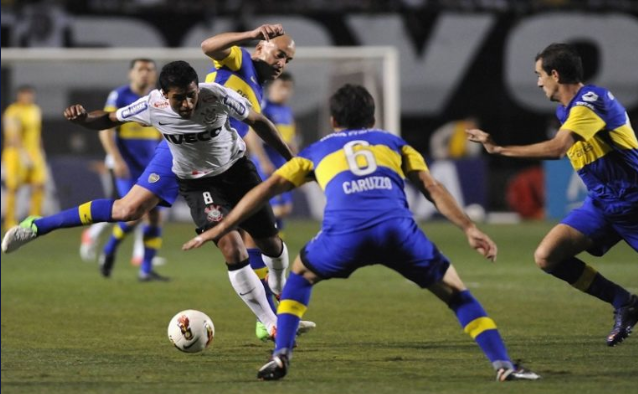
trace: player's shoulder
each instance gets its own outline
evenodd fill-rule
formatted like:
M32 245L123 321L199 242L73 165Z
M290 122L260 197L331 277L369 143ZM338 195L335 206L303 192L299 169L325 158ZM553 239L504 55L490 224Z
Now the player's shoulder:
M603 104L607 99L612 98L613 100L613 95L605 88L593 85L584 85L578 92L574 100L574 106L585 106L589 107L593 109L594 106Z
M199 84L200 94L212 94L216 96L224 96L227 92L227 88L220 84L216 82L203 82Z

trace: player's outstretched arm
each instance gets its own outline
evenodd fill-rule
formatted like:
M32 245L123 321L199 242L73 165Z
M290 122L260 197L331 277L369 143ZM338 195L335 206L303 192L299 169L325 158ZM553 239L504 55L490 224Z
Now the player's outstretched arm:
M284 142L274 124L266 117L262 114L250 109L249 116L243 121L250 125L259 137L269 145L280 153L286 160L290 160L293 156L292 152L287 144Z
M238 225L256 212L273 197L284 192L292 190L295 186L282 176L275 174L265 181L261 183L246 194L237 204L232 210L219 224L187 242L183 245L182 250L188 250L201 247L207 241L211 240L216 242L227 233L231 231Z
M68 107L64 111L64 117L71 122L93 130L100 130L112 128L122 124L117 118L115 112L107 112L100 110L89 112L86 111L82 105L77 104Z
M549 140L534 144L519 146L500 146L495 143L490 134L478 129L470 129L466 131L468 140L474 142L482 144L488 153L511 157L545 159L559 159L565 156L570 147L575 143L575 139L571 130L560 129L555 136L555 137Z
M264 40L268 41L273 38L283 35L285 32L281 24L264 24L251 31L239 32L228 32L219 34L211 37L205 40L201 43L201 49L207 56L216 60L221 60L226 58L230 53L230 48L234 46L239 46L253 40Z
M463 230L471 247L473 248L490 261L496 261L497 253L497 246L487 235L477 228L475 224L465 213L453 197L442 184L432 177L428 171L420 170L408 172L407 177L421 192L428 200L432 202L440 213L453 223Z

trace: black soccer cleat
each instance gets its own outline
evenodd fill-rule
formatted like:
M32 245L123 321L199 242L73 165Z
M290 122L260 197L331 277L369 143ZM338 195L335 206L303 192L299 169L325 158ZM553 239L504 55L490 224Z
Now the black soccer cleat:
M263 380L278 380L283 378L287 373L289 366L288 356L282 354L278 356L273 356L270 361L259 369L257 376L258 379Z
M616 346L625 340L631 333L633 327L638 323L638 296L632 295L629 302L624 306L614 311L615 319L615 323L613 328L607 338L607 346Z
M115 260L115 255L108 255L104 253L100 255L98 260L99 264L99 270L103 277L108 278L112 275L111 274L114 264Z

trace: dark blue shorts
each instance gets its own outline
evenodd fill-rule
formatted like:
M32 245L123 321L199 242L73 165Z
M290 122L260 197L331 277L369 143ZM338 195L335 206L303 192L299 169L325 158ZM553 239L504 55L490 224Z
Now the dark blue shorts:
M618 242L624 239L634 250L638 251L638 210L634 213L623 215L605 215L602 209L598 208L590 197L587 197L582 206L570 212L561 222L577 230L585 235L593 241L594 246L586 251L595 256L602 256Z
M347 278L357 269L368 265L381 264L398 272L406 278L425 288L441 281L450 264L449 261L423 233L412 218L393 218L363 230L354 231L346 236L342 233L333 235L321 232L301 250L301 259L305 266L323 279L338 278Z
M179 188L176 175L172 171L172 155L167 145L166 141L162 141L157 147L154 155L151 161L137 181L137 185L141 186L150 191L161 199L159 205L170 207L175 201L179 193Z

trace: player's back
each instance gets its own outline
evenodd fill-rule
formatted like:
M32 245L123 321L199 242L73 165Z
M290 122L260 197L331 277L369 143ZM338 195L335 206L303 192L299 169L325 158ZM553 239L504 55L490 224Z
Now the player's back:
M567 153L572 165L587 186L589 193L592 197L605 202L612 211L625 205L638 203L638 141L628 119L625 109L607 89L591 85L583 86L568 106L558 108L557 115L564 128L574 131L580 137Z
M357 229L367 228L390 218L411 217L404 189L404 171L412 169L427 169L422 156L400 138L382 130L352 130L334 133L303 150L298 156L311 161L317 181L326 194L327 202L324 215L323 231L347 233Z

